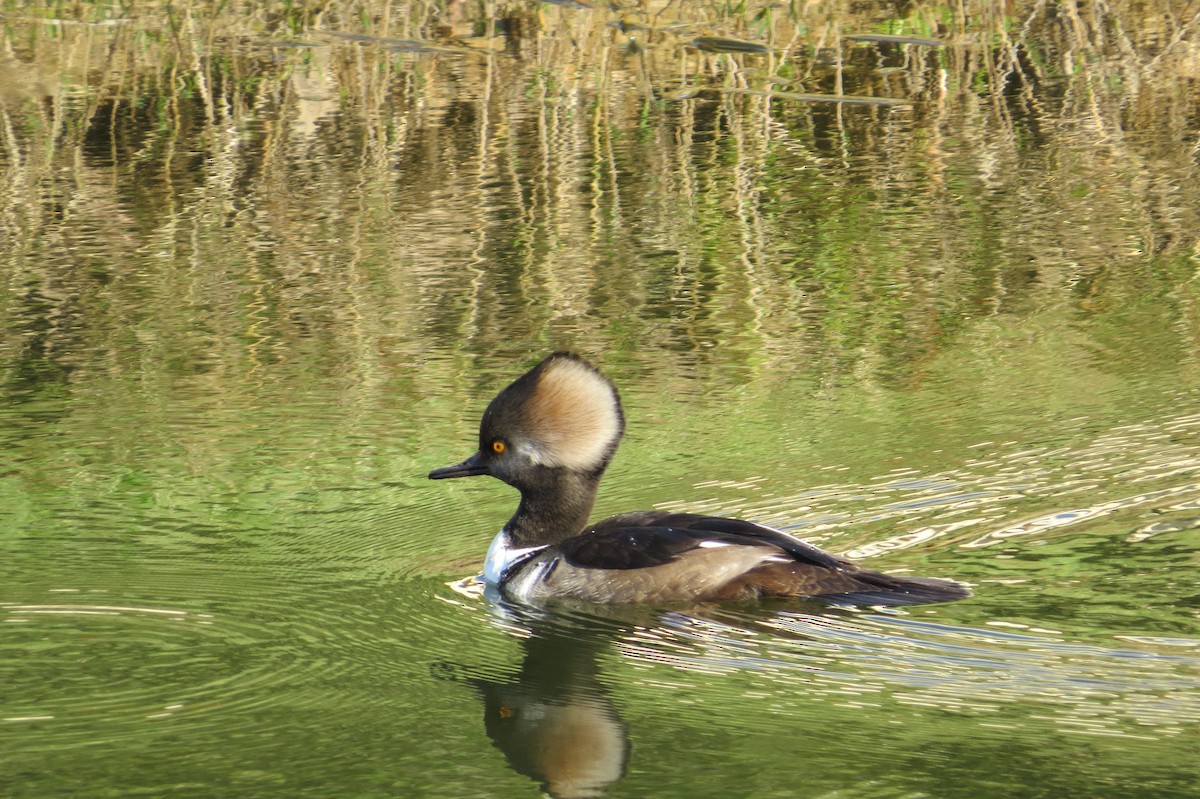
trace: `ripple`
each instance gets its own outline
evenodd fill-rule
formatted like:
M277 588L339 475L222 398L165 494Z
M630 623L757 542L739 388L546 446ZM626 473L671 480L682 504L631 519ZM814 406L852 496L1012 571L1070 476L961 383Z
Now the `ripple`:
M331 686L356 683L387 685L408 681L415 666L396 659L399 635L391 620L406 624L406 634L433 641L435 630L405 621L417 615L412 605L428 603L427 591L382 592L375 586L340 586L281 579L273 592L262 590L248 603L237 589L224 598L208 598L203 610L174 606L80 601L0 604L0 620L6 632L0 652L0 670L8 684L22 685L20 694L6 695L0 705L0 721L36 726L59 746L87 745L115 736L131 736L167 719L186 724L190 732L268 731L273 709L330 708Z
M1013 539L1041 537L1138 508L1157 513L1185 513L1200 508L1200 483L1193 479L1200 469L1200 418L1191 412L1136 424L1112 427L1071 445L1020 446L989 441L974 446L989 453L987 457L967 459L960 467L933 473L903 467L861 483L834 483L812 486L799 493L771 494L772 483L760 477L696 483L707 497L660 504L662 508L742 516L795 532L820 545L836 548L843 540L847 556L862 559L906 549L934 550L934 541L947 539L939 548L980 549ZM1129 541L1194 528L1195 516L1164 520L1138 528ZM863 542L863 533L884 525L902 528L899 533ZM1085 504L1068 504L1076 494L1098 498Z
M231 631L215 622L213 615L169 608L90 604L19 604L0 607L8 627L2 664L14 682L25 686L19 697L10 697L0 712L3 720L54 720L69 724L94 715L117 715L129 718L145 718L189 710L205 693L205 687L229 676L212 656L211 647L225 648Z
M976 548L990 546L1006 539L1018 536L1038 535L1051 530L1077 524L1128 509L1155 503L1167 498L1200 492L1200 482L1197 482L1111 500L1090 506L1058 511L996 530L970 542L963 544L963 548Z
M1140 527L1127 536L1126 540L1130 542L1140 542L1161 534L1178 532L1200 528L1200 517L1188 517L1180 519L1161 521ZM1191 510L1196 508L1200 500L1195 500L1165 509L1167 511Z
M322 667L319 661L286 657L286 650L270 646L270 630L222 613L197 612L172 608L80 603L76 604L19 604L0 607L8 628L2 665L14 681L25 686L19 697L10 697L0 712L0 718L15 720L34 718L73 727L83 740L95 735L94 725L97 716L118 724L177 715L195 717L220 711L213 722L227 726L240 712L270 699L269 685L291 681Z
M1123 636L1137 648L1072 642L1056 631L1017 623L991 622L992 629L924 621L895 614L830 612L821 615L787 611L768 615L725 614L725 618L700 617L683 613L664 616L660 627L639 629L619 642L620 653L634 662L712 677L752 671L767 681L773 701L781 712L804 712L805 705L822 697L865 704L887 702L982 716L998 714L1005 707L1039 708L1031 717L1051 720L1067 732L1142 737L1152 730L1155 735L1179 735L1200 720L1200 699L1193 690L1200 673L1200 658L1192 654L1200 639ZM673 682L657 671L656 682Z

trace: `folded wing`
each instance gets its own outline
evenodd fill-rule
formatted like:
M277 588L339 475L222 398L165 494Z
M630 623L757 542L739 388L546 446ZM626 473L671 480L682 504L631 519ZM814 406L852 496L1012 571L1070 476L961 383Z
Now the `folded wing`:
M654 602L687 599L709 600L754 599L761 597L807 597L848 604L901 605L950 601L971 595L965 587L951 581L884 574L866 569L828 553L785 532L737 519L659 511L643 511L610 517L584 530L580 535L559 544L555 562L546 562L541 576L554 584L557 594L596 602Z

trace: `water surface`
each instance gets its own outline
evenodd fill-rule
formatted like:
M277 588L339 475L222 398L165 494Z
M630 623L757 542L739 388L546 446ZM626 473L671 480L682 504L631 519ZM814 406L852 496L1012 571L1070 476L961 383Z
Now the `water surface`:
M799 7L590 9L578 4L514 4L492 14L434 3L327 3L323 13L195 2L170 14L83 3L71 10L4 5L0 233L0 785L5 796L532 796L1193 797L1199 785L1200 298L1195 31L1174 16L1128 5L1082 10L1019 3L1003 18L988 3L941 9ZM630 428L602 489L596 515L652 507L734 514L781 527L880 569L967 580L977 595L963 603L885 611L794 603L527 613L463 595L451 585L474 573L516 496L495 480L428 483L426 472L470 454L480 411L497 389L555 347L587 354L620 385ZM891 99L895 104L806 101L811 94Z

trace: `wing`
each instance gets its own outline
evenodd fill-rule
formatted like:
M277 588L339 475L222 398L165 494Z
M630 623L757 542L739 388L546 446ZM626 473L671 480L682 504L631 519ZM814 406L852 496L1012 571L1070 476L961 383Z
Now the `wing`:
M738 546L778 548L799 562L839 570L848 567L848 563L785 532L737 519L660 511L642 511L610 517L587 528L579 535L560 544L559 548L569 563L578 567L621 570L647 568L676 561L687 552L703 547Z
M522 601L563 598L610 604L755 599L762 597L808 597L847 604L896 605L949 601L971 595L968 589L951 581L891 575L870 571L825 552L782 531L735 519L647 510L613 517L592 525L577 536L542 550L516 569L504 591Z

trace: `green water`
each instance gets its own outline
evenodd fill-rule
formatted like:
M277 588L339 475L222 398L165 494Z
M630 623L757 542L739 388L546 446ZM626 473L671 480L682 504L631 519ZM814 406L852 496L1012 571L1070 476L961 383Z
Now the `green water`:
M1072 17L1018 4L1012 17L865 6L843 17L733 19L686 4L650 34L613 26L617 12L520 3L492 15L429 4L328 4L326 16L198 3L172 16L85 4L70 11L4 4L0 244L0 796L569 797L1194 797L1200 789L1200 213L1195 94L1183 89L1196 37L1153 16ZM471 452L480 411L506 382L556 347L591 357L621 387L629 431L603 485L596 515L652 507L720 512L774 524L878 568L969 581L977 595L965 602L887 612L792 603L538 614L494 607L454 585L475 572L516 497L495 480L430 483L424 475ZM946 47L843 42L840 78L821 30L940 36ZM692 34L805 45L771 57L683 47ZM801 103L763 96L768 90L875 95L911 101L896 107ZM365 10L394 16L391 29L362 28Z

